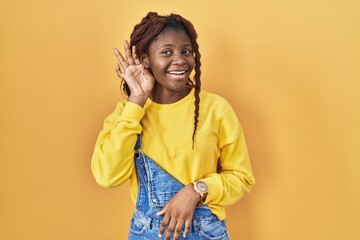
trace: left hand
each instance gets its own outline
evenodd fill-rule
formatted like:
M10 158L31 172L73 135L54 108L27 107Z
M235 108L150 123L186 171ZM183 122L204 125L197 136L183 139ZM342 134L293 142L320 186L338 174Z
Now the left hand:
M166 205L156 215L164 215L159 231L159 237L161 237L168 226L164 240L169 240L174 232L174 240L178 240L184 224L185 224L185 230L183 235L185 238L190 230L190 228L194 211L200 199L200 195L194 191L192 184L187 185L174 195Z

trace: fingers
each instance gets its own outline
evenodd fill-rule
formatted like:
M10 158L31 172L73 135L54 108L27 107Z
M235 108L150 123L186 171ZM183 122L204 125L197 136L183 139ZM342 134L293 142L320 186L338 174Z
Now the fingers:
M171 237L174 233L174 237L173 240L178 240L180 236L181 230L182 232L182 227L184 223L183 221L179 220L179 221L174 217L175 218L170 218L170 221L167 227L166 234L164 240L170 240ZM161 227L165 227L166 229L165 223L162 222ZM161 235L162 237L163 233L164 232L160 233L159 232L159 236Z
M114 52L117 58L123 69L127 68L129 65L125 60L121 54L116 47L114 50Z
M163 237L162 236L166 228L167 227L170 220L170 216L169 214L165 214L165 215L161 223L158 234L159 237Z
M132 56L135 62L135 64L140 65L141 65L141 63L137 56L136 51L136 49L135 44L132 48Z
M167 213L166 212L166 205L161 211L156 214L157 216L162 215L165 213L164 217L160 225L159 231L158 233L159 237L162 237L166 228L166 235L164 239L165 240L169 240L174 233L174 237L173 240L178 240L180 237L181 232L184 224L185 224L185 230L183 234L183 238L184 236L185 238L190 230L191 219L184 220L175 216L171 217L171 215Z
M158 213L155 214L158 216L159 216L163 215L166 211L169 204L168 202Z
M174 223L176 224L176 225L174 230L170 233L169 228L170 230L170 225L167 231L167 233L166 238L169 234L169 240L171 236L174 232L174 240L180 239L179 238L182 230L183 224L184 226L184 221L180 220ZM171 226L171 223L170 224Z
M124 42L124 46L126 58L129 65L131 65L135 64L135 62L133 58L133 54L131 50L130 51L130 47L128 41L125 40Z
M123 78L123 73L121 71L120 66L117 62L116 67L116 71L117 75L121 78Z
M162 236L167 226L170 219L170 215L166 214L163 219L160 226L158 234L160 238ZM158 216L165 214L165 213L167 209L167 207L169 203L168 203L157 213L155 214Z
M124 44L125 51L126 57L126 61L124 58L117 48L114 48L114 52L121 66L124 70L130 65L135 65L133 64L140 65L142 68L143 71L143 67L140 61L137 56L136 52L136 48L137 47L133 46L131 51L130 48L129 44L125 39ZM120 65L117 64L116 69L116 71L119 77L120 77L121 70L120 69Z
M186 220L185 225L185 229L183 235L183 236L185 239L190 231L191 225L191 220L189 221L190 220Z

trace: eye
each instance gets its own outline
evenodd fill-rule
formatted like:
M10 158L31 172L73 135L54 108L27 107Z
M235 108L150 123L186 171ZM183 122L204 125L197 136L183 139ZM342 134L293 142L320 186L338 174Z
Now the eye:
M172 52L169 50L163 50L161 53L165 55L171 55Z
M184 50L183 49L183 54L187 55L191 55L192 54L192 50L188 49Z

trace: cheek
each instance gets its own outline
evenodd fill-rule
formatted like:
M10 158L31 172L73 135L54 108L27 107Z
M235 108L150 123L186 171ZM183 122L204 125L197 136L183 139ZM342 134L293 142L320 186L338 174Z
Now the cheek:
M195 59L193 58L189 61L189 65L190 65L193 70L195 66Z
M155 61L157 62L152 62L152 64L150 64L151 69L154 75L155 74L161 73L165 71L166 67L164 63L160 61Z
M157 64L153 66L152 69L152 70L154 74L163 74L166 70L166 66L159 64Z

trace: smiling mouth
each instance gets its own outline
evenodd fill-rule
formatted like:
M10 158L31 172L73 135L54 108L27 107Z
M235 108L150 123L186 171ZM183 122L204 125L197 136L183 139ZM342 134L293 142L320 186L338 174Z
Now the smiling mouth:
M173 75L181 75L186 73L186 70L181 70L183 71L169 71L166 73Z

